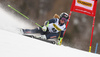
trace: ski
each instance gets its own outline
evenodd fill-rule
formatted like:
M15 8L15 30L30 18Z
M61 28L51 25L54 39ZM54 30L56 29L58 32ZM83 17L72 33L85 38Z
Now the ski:
M40 38L37 38L32 35L23 35L25 36L36 39L46 42L53 44L56 44L55 41L44 40Z

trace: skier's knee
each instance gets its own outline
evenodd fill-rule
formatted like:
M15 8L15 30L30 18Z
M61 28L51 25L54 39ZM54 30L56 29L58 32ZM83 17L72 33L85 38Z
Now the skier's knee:
M53 38L57 38L57 36L51 36L50 38L52 39Z

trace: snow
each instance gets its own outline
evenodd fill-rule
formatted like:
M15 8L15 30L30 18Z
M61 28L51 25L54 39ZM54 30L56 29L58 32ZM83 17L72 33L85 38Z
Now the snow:
M84 56L89 57L100 57L100 55L87 52L83 51L68 47L63 46L59 46L48 43L38 40L34 39L24 36L18 34L14 34L14 33L2 30L0 30L0 57L86 57Z
M23 19L19 17L16 16L14 12L6 10L6 11L2 8L0 6L0 29L6 30L11 32L18 33L19 33L18 28L33 28L33 25L30 24L33 22L29 22L29 20L25 18ZM12 10L12 9L11 8L11 10ZM8 12L7 13L7 11L8 11ZM9 12L10 12L10 13L9 14Z
M0 57L100 57L100 55L96 54L83 51L69 47L55 45L48 43L38 40L23 36L19 34L16 34L19 32L15 29L23 27L25 28L29 27L27 28L31 27L29 28L33 27L28 24L26 23L28 22L23 22L23 20L19 20L21 19L17 17L10 13L8 13L4 10L1 8L0 9ZM13 32L18 32L16 33L11 33ZM10 31L12 32L7 32Z

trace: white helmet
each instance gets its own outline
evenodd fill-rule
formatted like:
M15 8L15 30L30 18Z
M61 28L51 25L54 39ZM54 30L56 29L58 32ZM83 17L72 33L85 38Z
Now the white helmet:
M68 20L69 16L66 12L64 12L60 14L60 20L63 19L61 20L65 20L65 22Z

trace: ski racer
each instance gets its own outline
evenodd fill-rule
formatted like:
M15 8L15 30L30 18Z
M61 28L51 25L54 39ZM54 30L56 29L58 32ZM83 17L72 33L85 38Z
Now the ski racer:
M58 38L59 42L58 40L58 45L61 45L63 38L63 34L66 29L65 23L66 23L69 17L70 16L66 13L65 12L61 13L59 18L54 18L47 21L45 21L44 26L41 27L43 28L39 27L35 29L23 29L22 28L23 34L31 34L38 33L42 34L40 36L36 36L34 37L40 38L45 40L48 39Z

